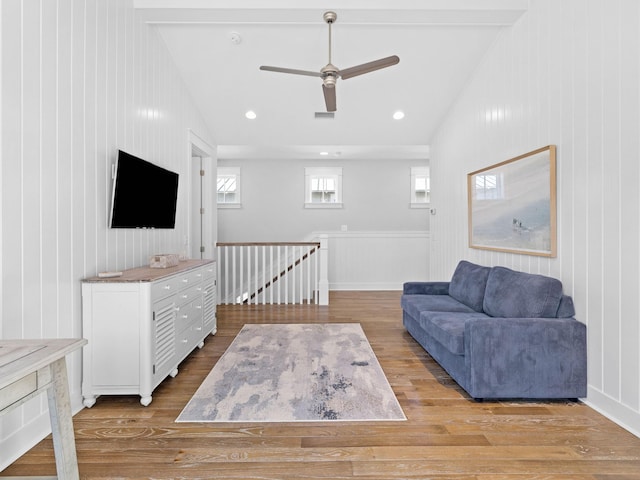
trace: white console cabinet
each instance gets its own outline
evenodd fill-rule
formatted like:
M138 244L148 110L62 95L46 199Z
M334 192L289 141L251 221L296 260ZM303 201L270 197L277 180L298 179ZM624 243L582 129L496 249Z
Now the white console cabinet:
M202 347L207 336L216 332L216 273L215 262L210 260L187 260L174 267L161 269L142 267L124 271L122 276L111 278L92 277L82 281L83 337L89 341L83 350L83 371L82 392L84 405L89 408L95 404L97 395L112 395L132 394L141 395L140 403L145 406L151 404L153 391L168 375L175 376L178 372L178 366L193 349Z

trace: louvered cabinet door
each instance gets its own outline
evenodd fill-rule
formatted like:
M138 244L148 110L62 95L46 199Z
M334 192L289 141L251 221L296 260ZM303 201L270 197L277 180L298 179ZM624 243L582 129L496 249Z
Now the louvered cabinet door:
M154 387L162 381L175 368L176 358L176 322L177 312L175 300L175 295L161 301L154 303L152 320L153 362L152 368L153 382Z
M217 330L216 308L217 304L217 283L215 273L215 268L213 268L208 272L205 275L203 291L203 327L205 334L215 334Z

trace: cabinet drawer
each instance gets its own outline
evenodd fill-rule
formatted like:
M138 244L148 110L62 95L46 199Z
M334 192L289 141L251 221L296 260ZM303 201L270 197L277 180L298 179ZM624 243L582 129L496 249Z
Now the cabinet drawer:
M38 382L37 373L33 372L19 380L1 389L0 390L0 411L4 410L7 407L19 401L28 395L35 392L38 388Z
M203 277L203 273L200 268L186 273L179 276L180 289L190 288L192 286L201 283Z
M202 297L194 300L177 308L177 330L182 331L193 323L197 321L201 323L202 315Z
M201 284L197 284L181 291L180 291L176 297L176 304L181 305L186 303L190 303L192 301L202 296L203 292L203 288Z
M187 356L203 339L203 328L201 322L189 326L189 327L180 333L177 338L177 350L180 357L183 358Z
M206 266L201 269L202 270L204 279L208 279L215 278L216 276L216 268L215 264L211 264Z
M172 277L168 277L164 279L156 281L151 284L151 297L152 301L154 301L176 293L182 286L181 277L179 276L174 276Z

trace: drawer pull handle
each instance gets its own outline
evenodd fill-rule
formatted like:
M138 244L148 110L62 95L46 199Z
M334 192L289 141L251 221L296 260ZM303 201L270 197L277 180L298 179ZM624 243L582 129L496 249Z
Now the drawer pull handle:
M164 288L166 290L170 290L171 288L171 286L169 285L165 285Z
M188 314L186 314L182 315L183 320L184 319L187 319L188 318Z

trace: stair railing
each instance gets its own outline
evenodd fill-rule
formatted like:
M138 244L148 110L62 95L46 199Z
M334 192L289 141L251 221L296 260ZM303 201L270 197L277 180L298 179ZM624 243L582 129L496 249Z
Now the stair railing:
M328 304L328 287L326 238L321 238L319 242L249 242L217 243L218 295L219 304Z

